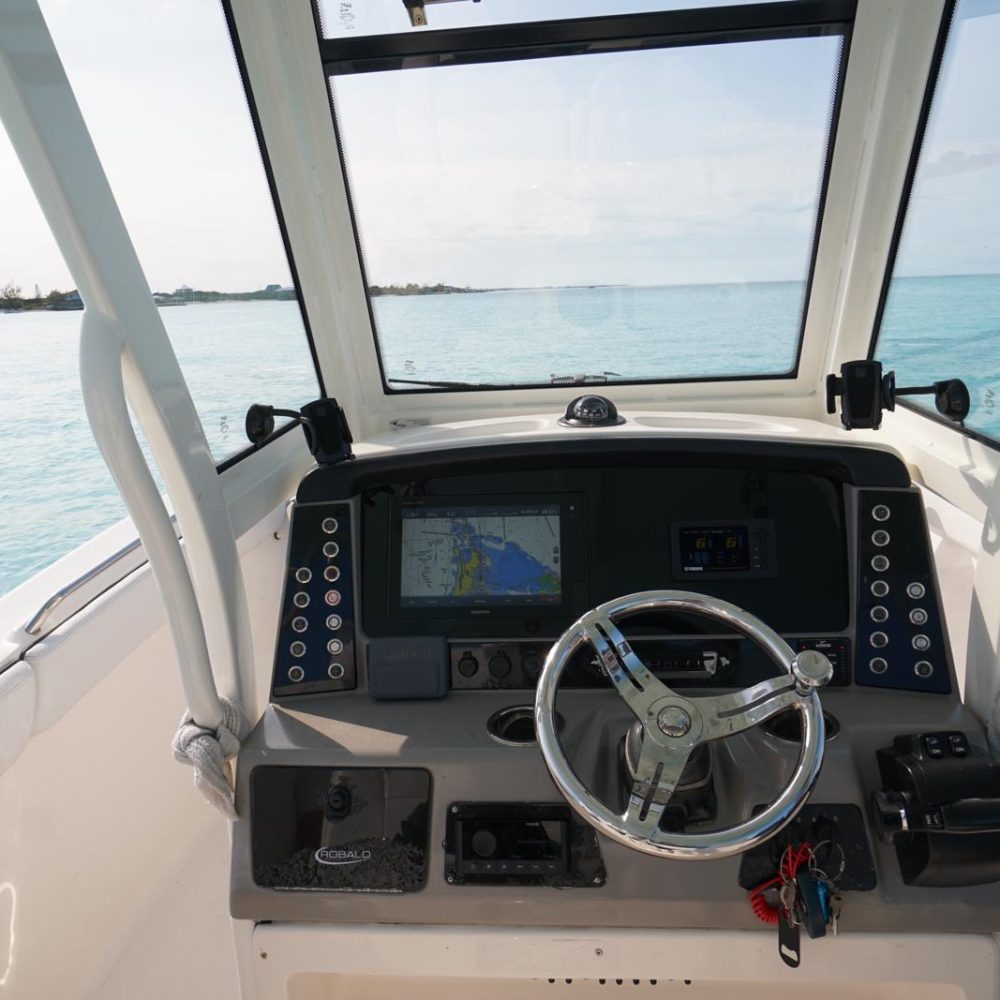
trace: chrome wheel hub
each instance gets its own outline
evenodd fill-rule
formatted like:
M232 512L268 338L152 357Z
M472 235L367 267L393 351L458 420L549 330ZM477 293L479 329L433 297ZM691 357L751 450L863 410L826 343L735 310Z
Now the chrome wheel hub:
M667 737L676 738L682 737L690 731L692 722L689 713L679 706L669 706L660 711L657 717L657 724L661 732Z

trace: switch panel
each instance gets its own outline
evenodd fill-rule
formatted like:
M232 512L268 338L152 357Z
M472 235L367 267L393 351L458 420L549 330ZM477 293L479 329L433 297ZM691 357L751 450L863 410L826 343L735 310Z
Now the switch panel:
M914 490L861 490L858 495L858 588L855 675L858 684L893 689L945 694L951 691L949 652L946 643L936 585L932 569L931 553L920 492Z
M353 584L351 510L347 503L296 505L292 519L288 563L275 658L272 693L276 699L304 694L352 689L356 687L355 642L355 593Z

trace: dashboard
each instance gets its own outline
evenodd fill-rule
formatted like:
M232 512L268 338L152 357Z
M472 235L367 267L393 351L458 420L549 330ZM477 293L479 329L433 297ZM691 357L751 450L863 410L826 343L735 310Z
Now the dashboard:
M985 749L982 724L961 704L944 624L922 496L896 455L874 448L768 441L593 437L584 432L572 438L377 455L313 469L300 484L292 514L269 705L239 756L231 895L232 915L255 920L523 925L528 900L533 924L551 926L755 927L746 892L773 877L785 847L811 841L843 855L838 885L849 894L850 928L982 930L1000 921L994 884L1000 877L1000 768ZM569 807L537 750L535 688L551 645L581 614L605 601L644 590L691 590L731 602L758 617L798 650L819 649L833 663L833 681L821 692L825 739L822 769L805 809L780 834L742 855L693 865L668 863L611 842ZM804 737L794 711L705 746L687 762L659 829L700 831L742 823L772 801L796 766ZM562 675L553 723L572 770L616 816L629 800L644 737L587 643L578 644ZM619 623L632 650L678 697L753 687L778 669L758 647L709 618L666 612L631 616Z
M302 483L295 510L271 693L276 700L355 689L361 683L381 697L443 696L450 690L531 690L551 643L586 609L625 594L652 589L694 590L742 606L782 634L797 649L818 649L832 659L835 683L941 694L951 691L951 674L922 503L898 458L879 451L821 446L650 441L606 448L539 445L442 453L408 467L404 457L317 469ZM662 615L628 622L637 652L658 677L676 686L742 687L769 676L774 669L752 644L699 618ZM563 682L570 687L600 687L608 683L592 656L580 655Z

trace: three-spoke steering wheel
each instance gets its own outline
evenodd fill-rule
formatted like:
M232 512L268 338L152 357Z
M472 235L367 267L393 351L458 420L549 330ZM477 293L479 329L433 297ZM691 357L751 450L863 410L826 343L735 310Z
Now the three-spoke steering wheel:
M551 777L571 807L591 825L615 841L647 854L690 860L718 859L751 849L790 822L805 803L818 777L823 757L824 723L817 690L831 680L834 668L823 654L810 650L796 654L779 635L750 613L725 601L686 591L654 590L617 598L586 613L561 636L548 654L538 682L535 703L535 722L540 747ZM691 752L699 745L750 729L791 706L801 712L803 733L799 758L791 777L775 801L758 814L730 828L692 834L661 831L660 818L677 785ZM575 651L587 641L593 646L604 671L643 726L642 747L628 804L623 815L616 814L584 785L569 764L556 734L555 699L560 677ZM660 611L700 613L728 625L760 646L782 670L781 675L735 693L695 699L684 698L662 683L645 667L615 622L636 613Z

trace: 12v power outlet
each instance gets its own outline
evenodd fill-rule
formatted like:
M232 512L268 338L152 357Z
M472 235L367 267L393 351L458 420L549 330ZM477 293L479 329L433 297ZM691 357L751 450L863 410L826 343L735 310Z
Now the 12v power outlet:
M344 819L350 814L352 802L351 792L345 785L337 785L330 789L326 798L326 812L329 819L336 820Z

